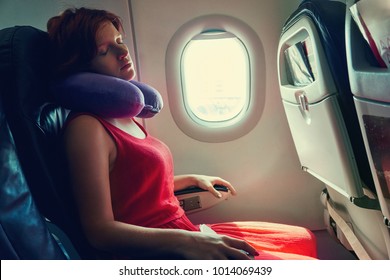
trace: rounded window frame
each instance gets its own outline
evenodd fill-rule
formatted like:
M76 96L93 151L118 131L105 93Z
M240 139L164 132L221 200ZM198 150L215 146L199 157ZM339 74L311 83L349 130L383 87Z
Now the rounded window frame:
M181 130L191 138L204 142L221 142L230 141L243 136L251 131L260 119L263 111L265 98L264 94L265 90L265 57L263 47L259 38L252 28L243 22L233 17L222 15L209 15L193 19L185 24L174 34L169 43L166 55L166 72L168 99L171 113L175 122ZM183 90L181 66L183 53L188 43L195 37L212 30L218 30L230 33L240 40L247 51L249 63L249 95L243 111L231 120L213 123L214 122L199 120L193 113L188 111Z

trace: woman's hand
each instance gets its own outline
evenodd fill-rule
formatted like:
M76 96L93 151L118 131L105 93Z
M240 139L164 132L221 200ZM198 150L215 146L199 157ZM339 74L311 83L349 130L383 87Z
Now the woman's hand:
M195 175L183 175L175 176L175 191L181 190L191 186L196 186L200 188L210 192L215 196L219 198L222 197L220 192L213 187L216 185L220 185L224 186L228 188L232 195L236 195L236 191L234 187L227 181L219 177L203 175Z
M219 198L222 197L221 193L214 188L215 185L222 185L228 188L232 195L236 195L236 191L232 185L227 181L219 177L208 176L204 175L197 175L196 177L197 183L196 185L201 188L210 192L214 195Z
M254 248L243 240L238 239L223 235L218 235L206 234L198 232L188 232L191 241L183 243L179 242L175 249L177 253L187 259L200 259L205 260L209 259L220 260L226 260L230 259L235 260L247 260L251 259L258 254Z

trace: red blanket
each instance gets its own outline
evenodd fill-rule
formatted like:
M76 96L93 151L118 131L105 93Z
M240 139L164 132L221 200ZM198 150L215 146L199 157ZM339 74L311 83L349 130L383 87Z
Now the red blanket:
M259 254L255 259L265 259L269 260L284 259L315 259L317 255L316 241L315 237L311 231L303 227L280 224L263 222L232 222L207 225L212 229L219 234L222 234L237 238L246 240L250 244L258 250Z

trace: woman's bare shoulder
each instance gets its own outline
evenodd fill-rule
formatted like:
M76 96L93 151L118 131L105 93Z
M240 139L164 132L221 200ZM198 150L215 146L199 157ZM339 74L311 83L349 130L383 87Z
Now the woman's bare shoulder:
M90 145L97 144L101 144L106 143L112 139L108 134L102 123L98 119L93 116L85 114L81 114L74 117L67 123L64 133L65 137L65 141L75 143L79 145L82 143L90 143Z

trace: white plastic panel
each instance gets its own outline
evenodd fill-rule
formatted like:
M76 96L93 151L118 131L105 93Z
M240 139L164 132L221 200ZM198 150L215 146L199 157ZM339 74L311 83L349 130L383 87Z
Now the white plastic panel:
M303 169L311 174L346 197L359 197L363 195L357 167L346 130L336 98L337 91L316 28L313 23L308 17L303 16L282 35L280 40L278 54L279 79L280 89L284 107L299 158ZM291 80L290 71L285 53L289 48L304 41L306 54L314 75L313 81L305 85L298 85Z
M308 103L315 103L323 99L332 94L335 94L336 90L330 70L316 29L312 22L306 17L302 17L291 27L283 34L280 40L278 51L278 60L279 82L281 90L282 99L290 102L297 103L296 92L304 89L307 97ZM306 41L309 37L309 43L312 48L312 64L313 72L317 73L314 82L306 86L294 86L288 78L288 68L285 56L285 51L290 47L300 42Z
M384 216L390 219L390 104L381 103L355 98L354 98L359 117L359 121L363 134L366 150L368 151L368 155L370 166L372 172L377 194Z
M300 105L284 101L283 102L290 128L300 161L303 169L319 179L345 196L350 197L359 197L363 195L359 178L356 164L352 156L352 153L344 124L341 120L341 113L335 96L331 96L316 104L308 105L307 110L303 111Z

